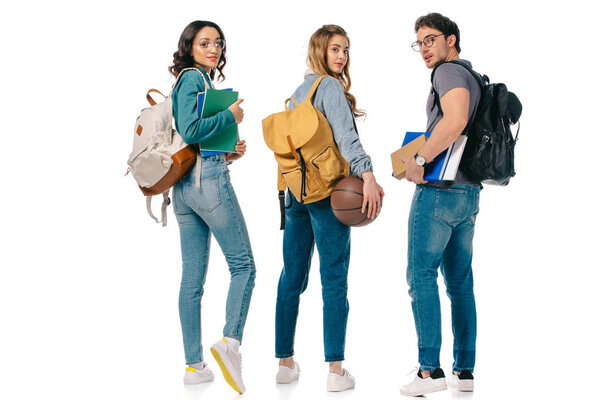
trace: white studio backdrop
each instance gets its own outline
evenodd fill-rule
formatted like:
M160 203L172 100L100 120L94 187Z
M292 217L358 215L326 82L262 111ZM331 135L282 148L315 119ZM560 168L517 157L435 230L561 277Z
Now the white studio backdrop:
M152 87L168 93L173 81L167 71L181 31L191 20L204 19L219 23L227 39L226 81L217 86L238 89L246 114L239 133L248 143L248 153L230 167L232 180L246 218L257 266L257 279L242 347L247 399L325 397L319 264L315 254L309 287L302 297L295 351L304 371L300 383L284 388L275 386L274 319L276 288L282 262L274 157L262 140L261 119L278 110L302 80L309 36L323 23L339 24L350 34L352 92L369 116L358 124L362 144L373 159L376 177L386 193L380 218L368 227L353 229L349 292L350 309L345 366L357 377L357 389L341 396L397 398L399 386L417 361L416 338L405 277L407 219L414 185L392 178L389 154L400 146L405 131L425 129L425 103L431 73L410 46L415 39L414 20L433 10L451 17L461 29L461 55L494 81L504 82L519 95L524 107L517 149L516 176L507 188L489 187L483 190L476 231L474 267L479 327L476 397L488 399L593 393L591 388L572 388L563 383L576 367L587 371L598 357L598 263L596 256L598 218L595 175L596 153L600 142L596 125L599 86L595 74L598 56L590 44L598 34L586 20L592 2L525 2L510 0L494 5L474 1L456 2L316 1L282 2L262 1L248 2L114 2L24 1L15 6L0 5L0 78L3 144L0 297L0 398L25 399L59 395L63 398L234 398L219 374L212 385L184 390L181 380L184 364L177 309L180 268L179 233L171 206L168 226L162 229L146 215L144 198L130 176L125 177L135 117L146 104L145 92ZM214 240L203 302L203 342L207 361L219 372L206 349L221 336L229 274L219 247ZM444 324L442 368L451 371L452 340L449 305L440 279ZM510 380L514 373L528 373L533 384Z

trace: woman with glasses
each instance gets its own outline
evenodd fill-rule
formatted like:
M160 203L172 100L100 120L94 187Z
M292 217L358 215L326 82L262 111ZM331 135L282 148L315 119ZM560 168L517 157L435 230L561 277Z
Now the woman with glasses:
M329 372L327 386L328 391L341 391L354 388L355 379L341 366L344 359L346 328L349 307L347 299L347 280L350 251L350 227L340 223L331 211L330 197L308 204L301 204L290 192L287 201L289 207L286 211L283 243L284 263L278 286L276 313L276 357L280 359L276 382L289 383L299 378L300 367L294 360L294 340L300 294L306 289L313 249L316 244L320 259L320 269L324 307L323 316L325 361L329 363ZM363 187L364 198L363 211L367 209L369 218L375 218L380 212L383 190L376 182L370 158L361 147L354 119L366 114L357 108L355 97L349 93L351 82L349 71L349 40L345 31L337 25L324 25L310 37L307 62L310 68L306 73L303 81L291 97L299 102L303 102L319 76L325 76L320 83L313 98L313 104L326 118L332 129L335 141L343 157L350 165L351 174L361 177L364 182ZM290 108L294 107L293 102L289 102Z
M213 374L204 361L201 340L201 301L208 263L211 233L215 238L227 260L231 277L226 306L226 321L223 333L224 338L213 345L211 351L230 386L241 394L245 391L241 373L241 361L239 350L254 283L255 271L253 256L244 219L229 177L228 164L242 157L246 150L245 141L237 141L236 153L220 154L200 152L195 165L173 188L174 208L180 231L180 239L183 265L179 299L179 311L187 366L184 377L184 384L196 384L213 380ZM179 78L172 92L173 110L176 127L186 143L195 144L200 143L221 132L232 125L241 123L244 115L238 100L227 109L209 118L199 118L197 107L197 94L213 87L212 82L217 71L220 80L224 80L223 70L226 63L225 37L219 26L209 21L194 21L185 28L180 37L177 51L173 55L173 64L168 68L171 74Z

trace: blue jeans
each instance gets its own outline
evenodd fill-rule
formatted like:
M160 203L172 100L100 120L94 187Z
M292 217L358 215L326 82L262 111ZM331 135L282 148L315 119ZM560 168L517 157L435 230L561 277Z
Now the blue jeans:
M410 287L409 293L412 299L412 308L417 332L420 369L432 371L440 367L439 357L441 345L441 316L439 294L437 283L438 267L440 267L451 303L454 343L453 350L454 358L453 371L473 370L475 361L476 321L476 310L473 289L472 259L474 230L476 217L478 210L480 187L469 185L454 185L449 188L440 188L420 185L415 189L409 220L409 231L407 280Z
M175 185L173 191L174 209L179 226L183 266L179 300L179 312L183 338L186 363L193 364L203 360L201 337L201 301L206 274L212 233L226 258L231 276L226 305L226 322L223 332L224 336L235 338L241 341L255 279L255 269L253 256L244 219L230 181L229 172L223 155L203 157L201 183L199 189L195 185L196 166Z
M277 359L291 357L294 353L294 340L300 296L307 287L312 254L315 243L319 254L323 304L323 319L325 362L344 361L345 338L349 307L347 299L347 280L350 252L350 228L340 223L331 211L330 197L317 202L302 205L290 194L288 198L292 206L286 210L283 244L284 265L278 285L276 312L276 340L275 351Z

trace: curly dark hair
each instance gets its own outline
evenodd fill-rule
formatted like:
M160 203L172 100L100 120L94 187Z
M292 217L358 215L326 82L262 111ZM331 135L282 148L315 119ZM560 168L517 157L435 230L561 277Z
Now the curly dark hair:
M192 55L192 48L194 40L198 32L205 27L211 27L216 29L220 36L221 40L225 41L224 35L220 27L214 22L197 20L190 23L183 31L180 37L177 51L173 53L173 64L168 69L173 76L177 77L183 69L197 66ZM223 70L226 64L226 48L223 48L216 69L219 73L218 80L223 81L225 77ZM210 80L213 80L215 76L215 71L214 69L209 72Z
M436 29L443 33L445 38L451 35L455 35L456 38L455 47L458 53L462 52L461 51L460 46L460 32L457 24L448 18L439 13L431 13L420 17L416 20L415 25L415 32L416 34L421 27L426 27Z

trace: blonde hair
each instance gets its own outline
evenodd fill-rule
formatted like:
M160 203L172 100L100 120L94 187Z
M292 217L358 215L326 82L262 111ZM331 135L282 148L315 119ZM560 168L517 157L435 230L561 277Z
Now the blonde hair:
M331 37L337 34L343 36L347 39L349 45L350 41L344 29L336 25L324 25L312 34L309 42L307 62L308 66L317 74L330 76L338 80L342 87L344 94L351 106L353 115L358 118L366 116L366 113L362 110L356 108L356 98L349 92L351 85L351 79L349 73L350 58L349 55L346 63L340 73L333 72L328 68L326 59L327 53L327 46Z

